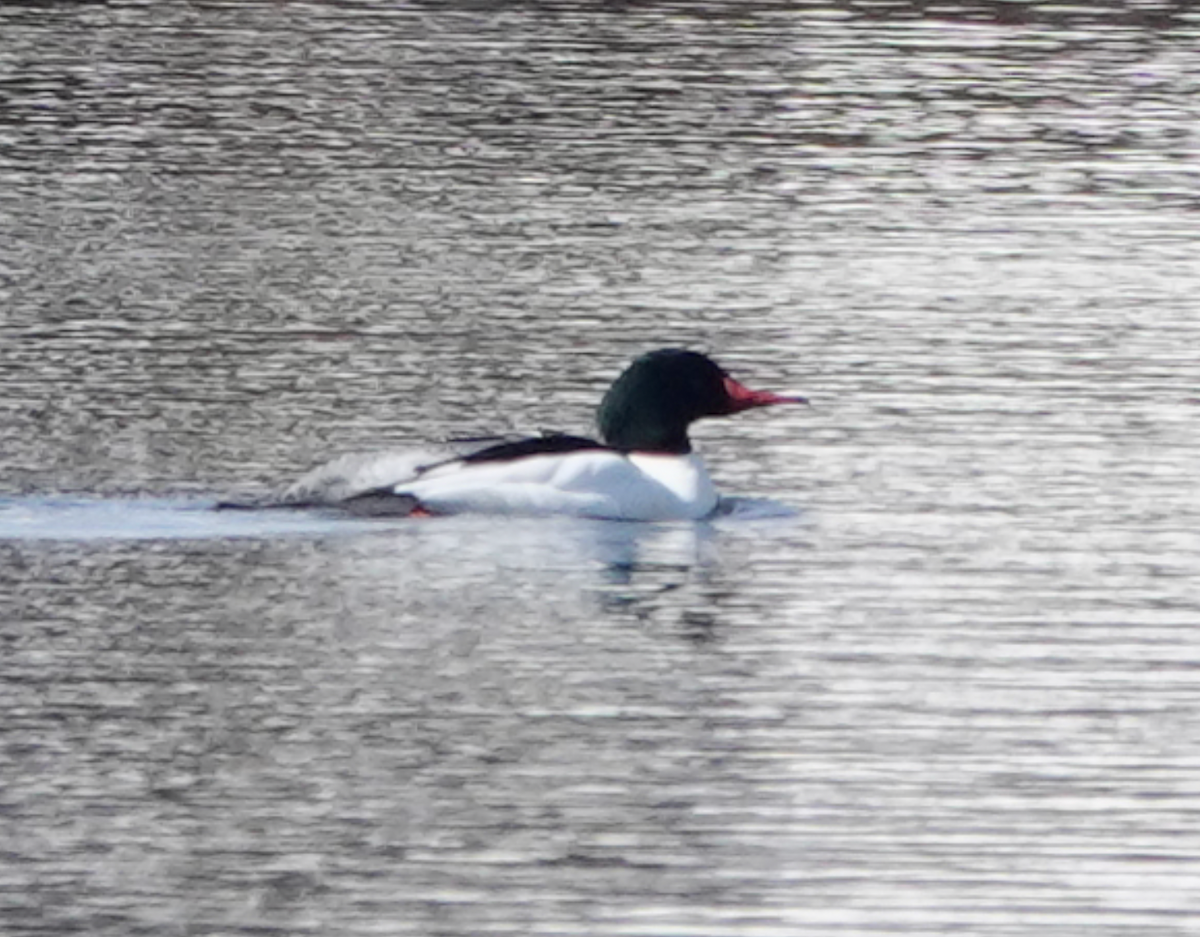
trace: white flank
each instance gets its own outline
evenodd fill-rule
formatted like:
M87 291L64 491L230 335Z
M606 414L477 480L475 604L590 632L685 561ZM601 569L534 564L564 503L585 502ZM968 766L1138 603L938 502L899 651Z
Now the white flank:
M513 460L470 464L456 463L430 471L414 481L397 485L394 492L414 496L425 506L438 513L491 513L533 515L560 514L619 520L655 521L700 519L713 512L717 503L717 492L699 456L625 454L609 451L586 450L577 452L533 456Z

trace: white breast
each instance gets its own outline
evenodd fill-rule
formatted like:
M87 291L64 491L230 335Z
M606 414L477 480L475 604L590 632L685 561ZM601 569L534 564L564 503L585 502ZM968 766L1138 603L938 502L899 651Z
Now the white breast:
M510 461L455 463L428 472L415 481L396 486L395 493L412 495L428 508L440 513L562 514L610 519L648 521L700 519L716 509L717 493L700 459L693 454L681 456L670 455L626 454L600 450L533 456Z

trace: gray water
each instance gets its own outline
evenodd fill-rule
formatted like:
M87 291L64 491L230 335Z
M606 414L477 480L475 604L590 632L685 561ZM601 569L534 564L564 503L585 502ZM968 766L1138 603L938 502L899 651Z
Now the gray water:
M1200 502L1196 489L1200 267L1200 14L1172 3L492 4L52 3L0 5L0 932L26 934L649 935L1178 935L1200 933ZM602 389L634 354L669 344L706 349L749 385L807 393L815 405L700 424L695 438L734 509L707 524L663 525L467 517L409 522L211 513L215 499L264 494L329 456L469 433L587 429Z

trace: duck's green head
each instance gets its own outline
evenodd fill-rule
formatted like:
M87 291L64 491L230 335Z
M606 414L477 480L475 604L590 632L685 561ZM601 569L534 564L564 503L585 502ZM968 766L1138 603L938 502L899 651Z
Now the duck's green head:
M663 349L640 356L617 379L605 395L598 410L597 423L605 444L621 450L681 454L691 451L687 430L692 422L703 417L728 415L752 408L784 403L805 403L803 398L750 390L732 378L716 363L701 353L680 349Z

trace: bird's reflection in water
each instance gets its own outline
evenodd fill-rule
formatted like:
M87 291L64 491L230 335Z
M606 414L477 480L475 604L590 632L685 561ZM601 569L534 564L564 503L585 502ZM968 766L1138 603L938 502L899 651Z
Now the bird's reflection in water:
M717 640L720 630L720 610L733 592L720 552L722 530L719 524L770 518L796 518L796 512L776 502L752 499L726 499L714 521L671 525L609 524L597 526L595 547L603 572L601 584L595 590L601 609L610 614L631 616L647 627L665 628L699 645Z
M602 569L601 581L595 591L601 610L611 614L630 617L647 626L660 626L665 616L672 631L679 631L698 643L706 643L715 636L716 613L709 590L713 585L718 564L717 532L709 522L668 527L649 528L645 525L610 525L615 529L603 532L600 541Z
M748 542L779 535L795 542L796 513L766 502L736 501L711 521L650 524L563 518L504 518L468 515L417 521L333 522L318 515L319 530L283 535L271 528L258 531L273 561L271 569L238 566L224 578L232 616L243 620L249 609L270 608L272 617L282 615L280 581L289 582L285 604L304 620L333 622L335 640L348 646L379 647L395 643L445 647L459 630L515 643L561 633L565 623L602 617L664 637L706 644L720 639L727 614L743 614ZM255 519L204 512L216 525L214 542L236 545Z

